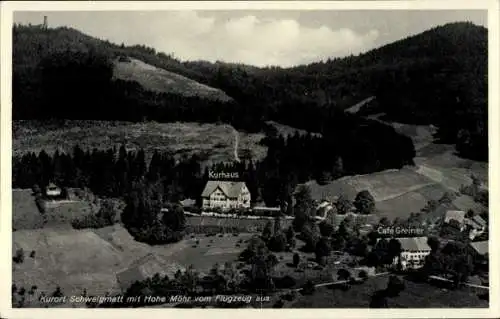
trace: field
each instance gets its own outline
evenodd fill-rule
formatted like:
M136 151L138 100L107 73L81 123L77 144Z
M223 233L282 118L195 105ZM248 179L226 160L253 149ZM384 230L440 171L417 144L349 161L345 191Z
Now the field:
M97 212L99 208L93 203L82 200L74 200L51 202L46 202L45 222L35 203L35 199L30 189L14 189L12 193L12 223L14 230L27 229L35 229L44 227L59 226L64 226L68 227L73 219L82 217Z
M191 216L187 218L187 224L189 231L197 233L214 232L219 232L218 229L227 229L227 231L231 231L233 229L239 232L261 232L269 220L265 219L252 220L246 219L221 218L206 216ZM291 224L291 220L287 220L283 219L281 222L282 228L288 228Z
M31 190L19 190L14 189L12 192L12 223L13 229L30 229L39 228L43 227L43 219L35 203L34 197Z
M119 79L129 81L136 81L144 87L153 91L158 92L172 93L181 94L185 96L197 96L214 100L218 100L227 101L232 99L221 90L205 85L188 78L175 73L164 70L148 64L136 59L130 58L130 62L122 61L115 61L114 65L113 76Z
M24 263L13 263L13 283L28 290L33 284L38 287L38 294L42 293L51 294L58 285L66 295L81 295L85 288L90 295L103 295L107 293L120 293L120 287L116 275L127 269L137 261L145 256L151 255L167 262L163 267L168 267L168 263L180 264L186 267L191 264L200 272L207 273L215 263L234 262L240 253L246 246L245 241L250 238L252 234L246 234L206 237L202 235L191 238L187 238L177 243L167 245L151 246L135 241L129 233L120 224L94 230L76 230L68 228L50 228L13 231L13 241L12 246L13 252L21 248L25 251ZM29 257L32 251L36 252L34 258Z
M416 149L415 166L396 170L388 170L367 175L349 176L333 181L325 185L318 185L315 181L308 182L314 199L332 198L341 194L352 201L360 190L368 190L375 199L379 216L384 216L392 219L397 217L406 218L413 212L417 212L424 208L429 200L438 200L446 192L458 192L462 185L468 185L472 182L471 174L477 175L483 182L486 188L488 184L488 163L478 162L458 157L455 153L453 145L435 144L433 136L436 128L426 125L415 125L383 122L393 126L399 133L409 136L413 141ZM479 212L485 208L476 203L468 196L459 196L453 204L457 209L466 210L471 208ZM379 120L380 114L368 117Z
M178 155L185 155L198 154L208 162L219 161L229 161L234 159L234 138L233 129L230 125L187 123L157 123L153 122L141 123L90 121L68 121L63 125L52 125L30 121L15 121L13 125L13 154L23 154L29 152L38 153L43 149L50 154L58 150L66 152L72 152L73 147L78 144L84 149L106 149L114 147L118 148L124 143L129 150L144 149L148 159L155 150L172 152ZM239 132L239 151L240 157L244 158L243 154L248 154L256 161L266 156L267 149L259 144L263 134L248 134Z
M406 287L398 296L387 300L389 308L488 308L488 302L478 297L478 292L464 288L460 290L447 290L435 287L425 283L417 283L406 280L404 282ZM314 295L306 296L299 296L298 299L291 304L291 308L368 308L371 300L371 295L375 292L386 288L388 279L387 275L382 277L372 277L362 284L353 286L348 291L327 287L322 287L317 289Z

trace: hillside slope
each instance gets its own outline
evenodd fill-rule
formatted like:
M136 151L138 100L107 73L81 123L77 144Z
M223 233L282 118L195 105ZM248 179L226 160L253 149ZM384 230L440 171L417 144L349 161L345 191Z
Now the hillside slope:
M178 94L188 96L197 96L203 98L215 100L228 101L232 99L220 89L216 89L204 84L202 84L186 77L154 66L137 59L131 58L122 58L114 60L113 78L129 81L134 81L138 83L144 88L151 91L158 92Z
M143 88L125 81L110 89L119 95L105 102L116 104L127 105L126 116L117 119L120 109L112 110L103 118L100 107L96 109L98 119L142 120L173 121L177 120L228 122L240 128L259 130L263 122L271 120L301 129L320 133L330 125L335 114L371 96L376 96L379 112L385 113L389 119L414 124L434 124L439 128L435 137L445 143L454 144L461 155L485 161L488 157L487 108L487 29L467 22L460 22L443 25L356 56L351 56L289 68L270 67L260 68L228 63L211 63L204 61L183 62L149 47L117 45L88 36L72 29L62 28L43 30L38 27L17 26L14 30L14 117L18 119L39 118L49 112L36 113L43 100L43 91L40 87L39 73L43 73L37 67L44 58L62 50L92 55L105 55L108 59L120 56L128 56L158 68L181 75L224 92L235 101L229 105L203 105L207 97L187 102L170 95L160 99ZM43 107L52 107L55 93ZM134 79L140 82L142 75ZM150 84L157 82L151 78ZM57 117L66 117L58 113Z

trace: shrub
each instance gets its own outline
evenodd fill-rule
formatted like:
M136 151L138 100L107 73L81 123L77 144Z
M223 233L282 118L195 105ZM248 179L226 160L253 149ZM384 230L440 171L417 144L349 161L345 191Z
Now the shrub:
M98 214L99 215L88 215L81 218L76 219L72 220L71 224L74 229L79 229L92 228L96 229L98 228L102 228L114 224L107 219L103 217Z
M296 296L297 296L295 291L293 291L288 293L287 293L283 295L281 295L281 299L288 301L292 301L295 300Z
M41 197L37 197L35 201L35 203L38 209L41 214L45 214L46 213L46 209L45 204L42 198Z
M313 281L309 280L303 285L301 292L305 295L310 295L314 294L315 290L315 285L311 282Z
M366 280L368 277L368 275L366 271L362 270L361 270L358 275L358 277L364 280Z
M52 296L55 297L60 297L64 296L64 295L60 287L61 286L57 286L55 291L53 292Z
M35 252L33 249L30 254L30 258L35 258Z
M17 286L14 284L12 284L11 289L11 291L13 294L17 292Z
M26 292L26 289L23 287L21 287L18 292L18 293L20 296L24 296Z
M300 255L297 253L296 252L293 256L293 265L297 268L300 262Z
M276 284L277 288L284 289L288 289L294 287L296 284L296 282L294 278L288 275L285 276L276 280Z
M16 253L13 259L14 262L20 264L18 263L23 263L24 259L24 250L21 248L20 248L16 250Z

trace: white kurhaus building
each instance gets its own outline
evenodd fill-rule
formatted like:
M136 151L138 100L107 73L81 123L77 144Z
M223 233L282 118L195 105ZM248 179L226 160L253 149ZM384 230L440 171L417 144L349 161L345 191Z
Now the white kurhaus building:
M219 208L223 209L240 208L250 208L251 196L249 191L244 182L226 181L208 181L202 193L202 208L206 209L209 208Z

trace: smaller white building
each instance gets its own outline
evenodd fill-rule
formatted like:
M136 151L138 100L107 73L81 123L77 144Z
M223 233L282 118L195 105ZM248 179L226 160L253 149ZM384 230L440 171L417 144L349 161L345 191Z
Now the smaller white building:
M46 195L50 197L56 197L61 195L61 189L53 183L49 183L49 184L46 189Z
M465 222L465 213L464 211L452 210L448 210L445 214L444 219L444 223L449 225L453 220L456 222L459 227L460 232L461 231L465 230L466 225Z
M400 256L396 257L393 263L395 266L400 265L402 270L417 269L423 267L425 262L425 258L431 253L431 249L427 242L429 238L425 237L407 237L405 238L396 238L401 244L401 251Z

